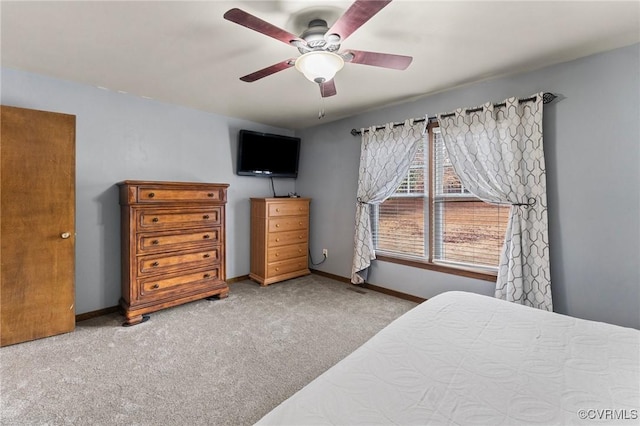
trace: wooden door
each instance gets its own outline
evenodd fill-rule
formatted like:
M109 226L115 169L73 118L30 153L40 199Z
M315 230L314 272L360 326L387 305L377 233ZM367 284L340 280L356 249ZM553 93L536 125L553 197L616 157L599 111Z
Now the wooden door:
M12 344L72 331L75 326L74 254L75 250L75 116L64 114L1 106L0 156L1 160L0 179L0 238L1 242L0 261L0 346Z

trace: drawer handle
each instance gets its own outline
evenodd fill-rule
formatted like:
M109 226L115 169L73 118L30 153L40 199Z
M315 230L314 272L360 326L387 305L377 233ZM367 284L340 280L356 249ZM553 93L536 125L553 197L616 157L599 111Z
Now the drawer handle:
M209 273L205 273L203 276L203 278L207 279L205 278L210 278L210 274Z
M152 245L157 245L159 244L159 240L152 240Z
M300 253L303 251L300 249L298 249L298 252Z
M300 221L299 224L301 227L303 223Z
M280 227L280 224L276 224L275 227L278 228Z
M209 234L205 234L204 236L203 234L203 239L209 239L210 237L210 235Z
M301 239L304 237L301 235L300 234L298 238Z
M211 255L207 253L203 255L203 258L209 258L210 256Z
M159 288L159 284L155 283L157 284L152 285L151 288L153 289L157 289Z
M279 267L277 267L276 266L275 271L279 271Z
M152 263L151 266L153 267L157 267L159 266L159 262L156 261Z
M276 238L275 241L278 242L281 240L278 238Z
M280 212L280 209L278 208L276 208L276 212Z
M214 197L214 193L208 193L207 196L211 198Z
M207 220L211 217L208 215L203 215L203 219L206 220Z
M158 217L154 217L152 220L152 222L157 223L159 221Z
M275 257L279 257L279 253L275 253Z
M148 194L149 199L150 198L154 198L155 196L156 195L152 192Z

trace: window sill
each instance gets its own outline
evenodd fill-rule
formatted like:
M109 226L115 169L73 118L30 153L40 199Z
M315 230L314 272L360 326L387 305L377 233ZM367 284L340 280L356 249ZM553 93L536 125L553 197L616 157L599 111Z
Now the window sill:
M376 255L376 259L381 261L398 264L445 273L483 280L487 281L496 282L497 274L492 272L448 266L446 265L401 258L393 257L385 255Z

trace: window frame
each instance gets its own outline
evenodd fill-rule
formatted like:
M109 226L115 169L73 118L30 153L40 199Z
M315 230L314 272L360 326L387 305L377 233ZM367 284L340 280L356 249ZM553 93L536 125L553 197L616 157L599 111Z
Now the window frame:
M428 135L427 149L428 151L428 165L426 168L429 177L428 182L428 192L425 198L427 205L425 211L428 211L428 217L425 221L426 232L424 236L428 238L427 249L428 255L426 259L416 258L409 255L405 256L398 253L394 253L376 249L376 259L381 261L445 273L455 275L487 281L495 282L497 278L497 271L490 270L479 267L474 267L470 265L453 265L448 262L433 261L434 239L434 217L436 205L435 199L434 158L434 154L435 134L433 129L439 127L438 122L430 122L427 127ZM459 195L474 201L479 199L471 194L465 194L462 193ZM378 212L377 207L374 214L377 218ZM377 219L374 226L377 226Z

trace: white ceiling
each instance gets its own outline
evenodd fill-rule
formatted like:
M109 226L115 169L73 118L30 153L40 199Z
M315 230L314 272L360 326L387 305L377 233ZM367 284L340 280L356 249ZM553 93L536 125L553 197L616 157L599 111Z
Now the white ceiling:
M223 19L223 14L230 8L237 7L290 32L299 34L308 20L315 17L324 18L330 24L350 6L351 1L228 1L122 2L74 1L14 2L1 0L1 66L38 73L220 114L291 129L305 128L483 79L530 70L622 46L640 42L640 1L592 1L417 1L395 0L343 42L341 50L354 49L413 56L414 60L407 70L400 71L347 63L335 78L338 94L322 101L318 87L292 68L251 83L241 82L239 77L300 54L296 48ZM322 105L327 116L320 122L317 113Z

